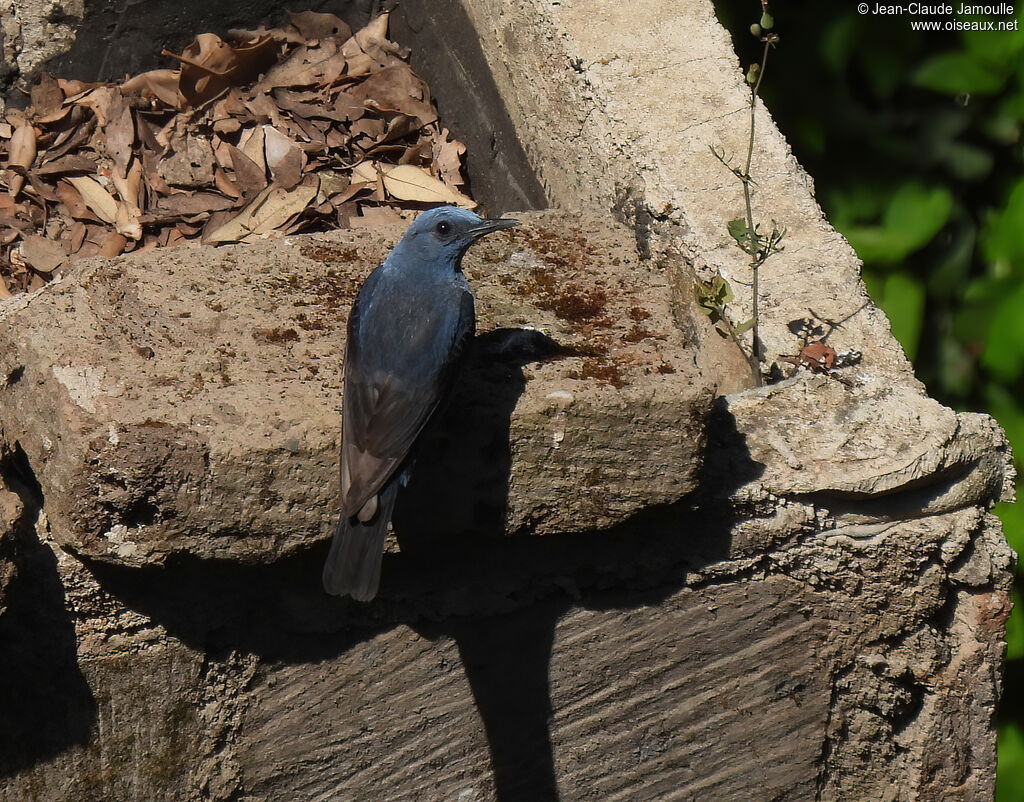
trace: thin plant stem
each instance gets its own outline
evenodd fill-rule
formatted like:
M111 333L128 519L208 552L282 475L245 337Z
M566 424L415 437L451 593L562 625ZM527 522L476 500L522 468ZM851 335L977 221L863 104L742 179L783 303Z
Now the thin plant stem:
M748 243L752 258L751 262L752 274L752 346L750 360L756 387L763 384L760 368L759 303L759 275L760 257L754 226L750 185L751 181L750 174L755 136L755 124L756 104L759 88L765 72L770 43L765 41L757 79L751 89L749 137L746 160L741 178L745 203Z

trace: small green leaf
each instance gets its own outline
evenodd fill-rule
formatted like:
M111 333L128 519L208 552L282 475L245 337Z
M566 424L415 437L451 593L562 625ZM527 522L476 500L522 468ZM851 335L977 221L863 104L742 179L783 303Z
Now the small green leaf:
M693 294L695 302L703 313L709 316L712 322L717 322L724 317L725 306L734 299L733 293L729 284L723 277L717 275L707 281L697 281L693 286Z
M985 338L985 350L981 358L981 364L992 374L1005 382L1013 382L1020 378L1024 372L1024 316L1020 310L1024 308L1024 284L1008 290L989 311L987 332Z
M953 51L936 55L926 60L913 74L912 81L915 85L938 92L954 96L962 94L994 94L1004 87L1006 77L976 58L974 54L960 51Z
M1019 467L1024 467L1024 410L1016 394L1003 385L996 382L988 382L984 389L986 409L998 422L1005 432L1013 451L1015 464ZM1024 552L1024 507L1010 505L1003 508L1005 514L999 513L1005 527L1007 537L1017 550Z
M913 361L916 356L922 328L925 297L923 285L915 278L903 273L895 273L886 278L880 304L890 320L893 334L899 341L903 347L908 359Z
M870 263L889 264L898 263L930 242L948 220L953 206L952 192L946 187L927 188L915 182L908 182L899 188L891 197L880 225L870 226L845 226L840 229L864 261Z
M1024 798L1024 732L1016 723L1008 723L1001 726L998 733L998 751L997 760L999 769L997 777L995 798L997 802L1017 802Z
M752 328L755 320L751 318L737 325L734 330L736 335L738 336L743 334Z
M769 12L765 11L762 15L760 21L760 25L763 29L767 30L771 30L774 26L774 21L773 17Z
M712 291L719 304L723 306L734 299L734 295L728 282L721 275L716 275L711 281Z
M759 38L762 36L763 30L759 24L755 23L750 26L750 32L754 37Z
M1007 643L1006 660L1017 660L1024 659L1024 606L1024 598L1021 593L1015 591L1012 595L1013 599L1013 609L1007 623L1006 639Z
M1006 201L998 209L990 212L985 221L982 237L982 247L986 258L1001 273L1005 274L1014 271L1019 277L1024 271L1024 238L1020 235L1024 227L1024 179L1019 179L1013 186Z
M730 235L736 240L738 244L745 249L748 239L748 229L745 219L741 218L737 218L727 222L727 228Z

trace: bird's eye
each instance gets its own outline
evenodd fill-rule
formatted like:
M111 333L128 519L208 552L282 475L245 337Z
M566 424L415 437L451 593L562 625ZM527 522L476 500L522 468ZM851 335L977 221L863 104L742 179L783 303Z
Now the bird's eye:
M450 223L446 221L441 221L437 223L435 230L440 237L445 237L449 235L452 229L452 227Z

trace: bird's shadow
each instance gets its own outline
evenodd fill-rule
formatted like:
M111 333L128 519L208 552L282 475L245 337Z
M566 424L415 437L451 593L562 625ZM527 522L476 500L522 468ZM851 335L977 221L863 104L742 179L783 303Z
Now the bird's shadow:
M541 536L504 534L510 463L510 417L527 383L522 369L529 363L573 354L545 336L529 329L503 329L478 336L451 404L422 440L410 485L403 492L394 520L400 552L385 554L381 589L377 599L366 605L324 595L318 579L327 543L269 565L246 566L231 562L183 557L158 568L132 569L95 562L86 563L103 588L131 608L143 612L187 644L215 658L233 652L255 654L268 661L303 663L334 658L382 631L404 623L428 639L452 639L456 643L488 739L497 797L501 801L559 799L550 727L552 710L548 675L556 624L569 609L627 610L658 603L684 586L686 573L727 557L730 546L726 500L732 489L760 474L764 467L753 462L723 403L711 414L700 496L650 508L607 530Z

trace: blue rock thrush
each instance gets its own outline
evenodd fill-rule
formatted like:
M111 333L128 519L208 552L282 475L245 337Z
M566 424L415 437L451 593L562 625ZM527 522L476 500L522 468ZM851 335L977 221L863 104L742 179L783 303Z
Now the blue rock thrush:
M326 592L368 602L377 594L385 537L399 487L408 481L411 449L423 429L450 392L459 366L475 331L474 299L461 267L463 257L474 241L491 232L516 225L511 219L484 219L472 212L449 205L421 213L382 264L369 275L358 292L350 313L344 367L343 423L341 457L341 513L322 576Z

